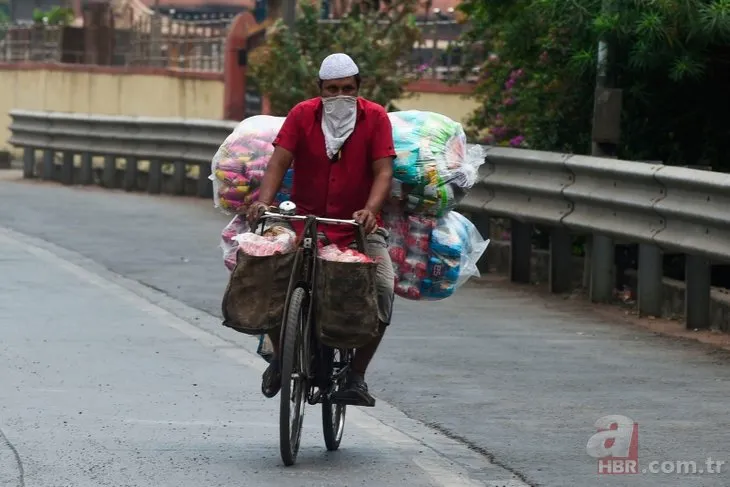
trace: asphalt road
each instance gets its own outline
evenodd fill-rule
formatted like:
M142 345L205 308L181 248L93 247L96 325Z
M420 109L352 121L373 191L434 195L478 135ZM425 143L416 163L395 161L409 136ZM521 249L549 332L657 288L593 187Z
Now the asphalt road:
M437 303L396 302L396 317L367 378L379 404L372 410L352 410L341 452L327 455L322 445L317 410L309 408L300 464L290 470L280 466L276 441L275 402L263 400L258 391L263 361L254 355L254 341L218 326L219 302L227 277L218 245L220 231L227 221L207 201L139 195L4 180L0 189L0 311L0 426L7 440L0 436L0 485L18 485L18 455L24 469L25 485L49 486L124 485L426 485L655 486L730 486L730 463L720 473L597 475L596 460L586 454L586 444L599 417L611 414L625 415L639 423L639 469L651 467L651 461L693 461L703 469L707 458L730 461L728 406L729 357L700 345L667 339L587 314L560 310L529 294L473 282L451 299Z

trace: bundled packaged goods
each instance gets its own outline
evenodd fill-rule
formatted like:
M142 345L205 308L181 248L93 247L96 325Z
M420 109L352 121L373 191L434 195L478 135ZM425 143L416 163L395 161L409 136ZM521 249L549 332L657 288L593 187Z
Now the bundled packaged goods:
M393 197L405 201L405 209L408 213L439 217L443 216L460 202L476 181L479 167L484 163L485 149L480 146L468 147L465 134L461 124L441 114L430 112L413 110L388 113L393 129L394 144L397 156L394 162L394 174Z
M467 147L466 137L461 124L439 113L420 111L401 111L389 113L397 156L394 165L393 197L404 201L406 211L411 214L440 217L457 205L476 181L479 166L484 162L485 150L479 146ZM213 182L215 206L228 213L241 211L257 198L260 185L274 148L272 144L283 124L285 118L261 115L244 119L222 144L213 159L210 178ZM282 188L275 200L275 205L290 198L294 171L290 169L285 176Z
M232 239L238 243L240 249L246 254L251 256L260 257L271 256L277 254L283 254L293 252L295 249L296 236L294 232L288 229L281 227L273 227L280 229L279 233L259 235L255 233L251 232L240 234Z
M212 161L210 178L213 182L214 204L226 213L241 211L257 198L267 165L274 150L273 143L284 121L284 117L277 117L261 115L244 119L221 145ZM289 170L283 182L281 191L276 198L277 204L290 198L293 172Z
M342 250L336 245L330 244L321 248L318 253L319 257L325 260L339 262L346 262L369 263L374 262L369 257L355 250L350 249Z
M437 300L447 298L470 277L479 275L476 263L488 245L468 219L453 210L477 181L479 167L485 162L485 149L479 146L468 146L462 124L438 113L422 111L402 111L389 113L397 156L394 163L393 199L399 202L382 215L392 235L388 247L396 273L396 293L402 297L415 300ZM219 148L212 162L212 172L215 206L226 213L243 211L258 198L258 192L274 148L273 143L285 119L281 117L255 116L242 121ZM293 250L294 237L255 236L243 218L236 216L223 231L221 244L226 268L235 269L238 249L254 256ZM320 248L319 255L322 259L343 262L373 262L364 255L351 250L343 251L333 246ZM293 181L293 170L289 169L274 204L289 200Z
M472 276L480 276L476 264L488 245L489 241L485 241L471 222L459 213L451 210L446 216L439 219L424 217L389 214L386 223L391 233L389 251L396 276L395 293L404 298L414 300L440 300L448 297Z
M237 253L239 249L248 255L261 257L292 252L295 250L296 236L292 230L278 225L268 228L262 236L252 232L244 217L236 215L223 230L221 236L221 247L226 268L231 271L235 268L237 261Z

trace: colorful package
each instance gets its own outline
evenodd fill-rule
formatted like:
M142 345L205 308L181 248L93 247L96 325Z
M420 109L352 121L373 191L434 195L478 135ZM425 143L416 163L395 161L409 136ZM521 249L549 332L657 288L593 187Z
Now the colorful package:
M489 240L485 241L471 222L459 213L451 210L445 217L438 219L413 216L405 216L389 213L386 220L386 225L391 233L389 249L396 276L395 293L404 298L414 300L440 300L448 297L471 277L480 275L476 263L488 246Z
M258 198L259 188L264 176L267 165L274 150L273 143L285 119L281 117L260 115L244 119L221 145L212 161L210 178L213 182L214 205L225 213L236 213L245 211L246 207ZM285 178L280 191L275 198L277 204L290 198L293 172L290 168Z
M461 124L439 113L412 110L389 113L397 156L394 162L394 182L393 196L405 202L405 209L407 213L439 217L443 216L460 202L476 181L479 167L484 163L486 152L481 146L467 146L466 137Z

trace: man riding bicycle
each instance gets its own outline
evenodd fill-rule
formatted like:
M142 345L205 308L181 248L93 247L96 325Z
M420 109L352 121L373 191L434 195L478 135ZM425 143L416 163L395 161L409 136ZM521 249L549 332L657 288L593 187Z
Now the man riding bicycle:
M294 164L292 196L300 214L339 219L355 219L366 232L366 254L377 263L377 280L379 336L367 345L356 350L344 389L336 393L335 397L351 404L370 406L375 404L364 379L366 371L390 322L394 297L394 273L387 247L388 232L383 227L379 212L389 196L393 174L394 145L390 121L383 107L358 96L361 80L358 67L347 54L337 53L329 56L322 62L319 73L320 97L301 102L290 111L274 143L275 148L261 185L258 201L249 207L248 218L253 224L271 206L289 167ZM269 398L276 396L281 386L279 354L279 329L268 334L273 345L274 355L262 378L262 393ZM322 238L343 248L352 245L355 240L354 228L341 225L324 225ZM290 222L299 235L303 229L303 222Z

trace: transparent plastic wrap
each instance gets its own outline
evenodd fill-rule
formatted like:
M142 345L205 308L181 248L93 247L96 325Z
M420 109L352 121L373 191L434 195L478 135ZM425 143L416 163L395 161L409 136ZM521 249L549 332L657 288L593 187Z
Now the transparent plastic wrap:
M223 230L221 236L221 246L225 266L231 272L236 266L238 249L249 255L258 257L269 256L279 253L287 253L295 250L296 235L291 229L278 225L273 225L266 230L262 236L252 232L244 217L236 215Z
M396 276L395 291L397 295L410 300L441 300L450 296L471 277L478 277L480 274L476 265L489 244L488 240L484 240L474 225L462 215L452 210L447 215L439 219L424 217L399 215L394 213L389 213L385 222L392 235L388 245Z
M461 124L441 114L430 112L413 110L388 113L393 129L394 144L397 156L394 162L394 182L392 196L404 202L404 211L411 214L438 217L444 216L447 212L456 207L476 181L479 167L484 163L486 151L482 146L467 146L465 133Z
M229 271L232 271L235 267L237 260L237 253L239 246L238 242L235 239L236 236L250 231L250 228L244 217L237 215L224 228L221 234L221 249L223 253L224 264Z
M221 145L212 160L210 178L213 183L214 205L227 214L242 211L258 197L259 188L269 161L274 150L273 143L285 119L281 117L260 115L244 119ZM292 173L290 169L283 182L281 190L276 199L276 204L289 199L292 183Z

